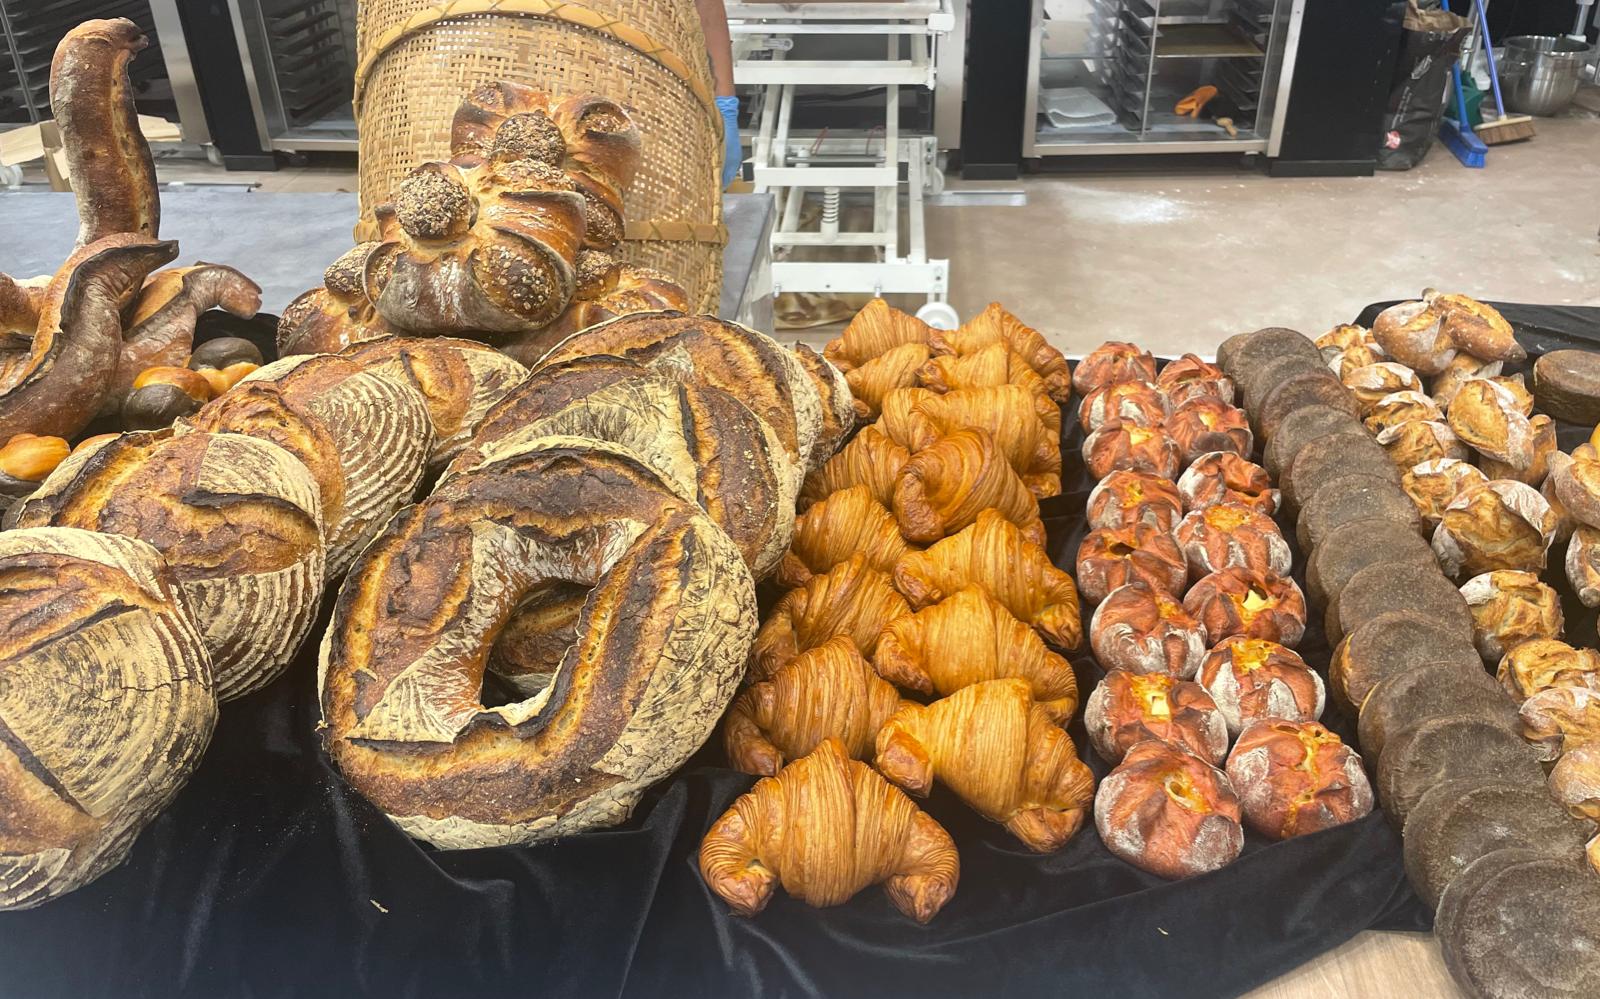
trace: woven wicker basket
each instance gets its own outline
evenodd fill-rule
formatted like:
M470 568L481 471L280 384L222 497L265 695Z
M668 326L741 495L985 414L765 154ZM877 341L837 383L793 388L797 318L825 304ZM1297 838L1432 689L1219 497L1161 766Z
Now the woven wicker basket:
M720 292L722 247L726 241L718 183L722 158L722 125L714 104L704 41L694 6L686 0L443 0L361 0L358 16L358 47L354 94L359 142L360 239L370 232L372 212L415 165L449 157L449 124L463 95L482 83L505 79L562 94L593 93L619 101L629 109L643 137L642 163L625 203L624 259L675 275L700 311L716 312Z

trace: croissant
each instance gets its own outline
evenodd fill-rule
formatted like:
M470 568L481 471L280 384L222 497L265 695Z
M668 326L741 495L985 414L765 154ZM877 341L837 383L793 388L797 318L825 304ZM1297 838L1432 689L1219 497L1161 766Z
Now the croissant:
M1020 355L1002 343L994 343L966 356L949 355L933 357L919 370L919 381L925 388L938 393L1003 385L1015 385L1026 390L1033 396L1036 412L1052 433L1059 435L1061 427L1061 407L1049 394L1048 386Z
M886 507L892 505L896 481L910 456L906 448L896 444L873 426L867 426L817 471L807 476L799 498L803 506L820 501L833 493L859 485L867 486L876 500Z
M935 442L942 434L931 418L921 411L921 405L929 399L936 398L936 394L921 387L901 387L888 392L880 401L876 422L871 425L889 439L912 453L923 449Z
M917 379L917 373L931 355L926 344L911 343L896 347L845 372L846 382L852 393L855 412L862 420L877 417L885 396L897 389L915 386Z
M773 776L789 761L807 755L825 740L838 739L852 759L870 756L876 734L902 703L898 692L863 660L852 640L841 634L801 654L767 680L754 684L737 697L724 720L724 740L731 764L739 770L760 776Z
M738 914L752 917L766 906L778 882L794 897L816 907L841 904L869 885L881 882L895 907L922 924L931 919L953 895L959 878L959 858L948 832L866 764L851 760L838 740L826 740L816 751L784 768L778 775L760 780L713 825L700 846L699 867L706 884Z
M983 511L972 526L922 552L909 552L899 560L893 571L894 584L913 608L925 607L972 585L983 589L1014 616L1038 630L1041 635L1060 647L1076 649L1082 641L1079 596L1072 577L1055 566L1041 546L1027 539L1019 528L994 511Z
M898 347L910 344L927 345L931 329L914 316L894 308L880 298L874 298L854 316L841 335L824 346L824 357L846 373Z
M914 453L931 445L939 437L967 429L984 429L994 440L1010 465L1037 498L1059 495L1061 488L1061 456L1059 431L1052 433L1034 414L1034 400L1024 388L1007 386L960 390L941 395L922 389L901 389L885 398L878 424L885 434Z
M782 596L759 631L752 649L750 675L753 680L766 680L802 652L816 647L836 635L850 636L864 657L874 655L880 634L893 619L912 613L905 600L893 587L887 574L870 568L864 555L858 554Z
M950 434L912 457L904 464L894 489L893 508L902 533L909 541L933 543L974 523L979 513L991 507L1020 527L1027 539L1042 545L1046 537L1036 498L1008 463L993 437L983 430L972 429Z
M1060 351L1051 346L1039 332L1027 326L997 303L991 303L984 312L952 332L933 330L928 340L934 355L970 355L992 344L1001 343L1019 355L1044 381L1052 398L1063 405L1070 401L1072 384L1067 361Z
M1026 680L1006 679L974 684L928 706L906 702L877 735L875 766L885 777L916 795L926 795L935 776L980 814L1000 824L1036 853L1052 852L1063 847L1081 827L1094 801L1094 777L1080 758L1069 735L1052 720L1048 711L1032 701Z
M1020 678L1028 682L1033 699L1059 724L1069 720L1078 706L1077 681L1070 662L1048 650L1036 633L978 587L969 587L936 604L891 622L880 638L875 660L879 675L899 685L927 695L947 696L972 684L995 679Z
M790 547L777 568L776 581L785 588L801 587L816 574L826 572L858 552L865 556L869 567L882 572L890 572L900 557L910 550L889 511L873 497L871 489L863 485L836 492L810 508L796 519Z

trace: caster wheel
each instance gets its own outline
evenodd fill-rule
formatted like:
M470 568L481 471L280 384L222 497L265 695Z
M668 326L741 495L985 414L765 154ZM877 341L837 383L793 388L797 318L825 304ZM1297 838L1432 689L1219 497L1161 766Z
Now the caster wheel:
M952 306L945 302L930 302L919 308L916 313L917 318L932 327L942 330L955 330L960 324L959 316Z
M0 165L0 187L13 188L18 188L22 185L23 173L20 166L8 166Z

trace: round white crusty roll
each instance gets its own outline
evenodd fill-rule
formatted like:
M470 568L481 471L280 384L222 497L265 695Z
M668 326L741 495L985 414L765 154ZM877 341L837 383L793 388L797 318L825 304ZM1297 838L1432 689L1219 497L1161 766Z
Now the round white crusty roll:
M696 506L622 446L590 439L542 438L495 447L474 470L451 476L426 500L401 512L361 556L343 585L321 650L319 685L327 751L351 784L410 834L445 849L528 843L621 822L648 786L673 772L709 737L737 687L757 622L753 581L734 543ZM496 640L525 597L558 582L587 590L570 643L543 687L522 686L519 700L498 704L484 692L485 666Z
M7 511L7 524L14 527L72 527L137 538L159 550L169 566L176 589L201 632L213 666L218 697L226 701L264 686L284 670L307 634L319 604L324 577L324 546L318 486L308 469L280 446L240 434L193 432L177 435L168 431L127 433L69 455L33 494Z
M0 803L0 910L31 908L83 886L121 862L138 833L175 795L193 771L210 740L217 714L210 665L200 634L179 599L156 549L131 538L71 529L41 528L0 533Z

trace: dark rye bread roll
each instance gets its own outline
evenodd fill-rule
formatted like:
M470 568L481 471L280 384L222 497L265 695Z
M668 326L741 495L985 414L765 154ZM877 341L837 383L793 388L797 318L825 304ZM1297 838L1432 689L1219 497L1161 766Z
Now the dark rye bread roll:
M433 440L428 459L429 468L440 469L463 449L487 411L527 376L527 368L499 351L476 341L445 337L410 338L385 337L349 346L340 355L371 371L401 379L422 394L432 426Z
M1366 519L1347 522L1329 530L1307 562L1307 591L1316 605L1325 608L1337 601L1343 588L1356 573L1374 564L1409 564L1424 567L1436 566L1431 546L1406 524L1387 520Z
M1477 714L1502 726L1515 726L1518 722L1516 705L1481 668L1471 668L1458 658L1443 660L1428 660L1392 674L1373 685L1359 708L1358 736L1362 750L1369 759L1376 760L1389 739L1415 725L1432 718L1450 715Z
M194 623L181 604L159 554L143 541L57 527L0 533L0 737L0 910L29 908L81 887L122 861L137 834L181 789L210 740L217 712L206 651Z
M1385 520L1409 525L1422 537L1425 526L1415 504L1400 486L1386 477L1358 471L1326 481L1301 504L1296 526L1296 537L1303 551L1313 550L1331 530L1354 520Z
M771 427L730 393L694 380L682 381L650 368L613 357L596 356L542 367L492 408L468 447L453 461L448 474L461 473L479 464L486 454L507 441L546 436L588 437L620 443L698 503L735 541L758 580L775 569L789 545L802 469L794 465Z
M1600 424L1600 359L1592 351L1568 349L1548 352L1538 358L1533 365L1533 392L1540 411L1562 421L1583 424Z
M1242 389L1252 370L1278 356L1299 356L1320 361L1321 355L1314 342L1293 330L1280 327L1269 327L1229 337L1218 346L1217 365Z
M1241 403L1253 415L1261 412L1269 395L1288 382L1301 377L1321 377L1329 372L1319 357L1314 359L1299 353L1270 355L1243 372Z
M1461 669L1482 672L1481 665L1468 652L1475 653L1470 632L1462 632L1458 627L1412 611L1396 610L1377 615L1353 630L1338 645L1329 666L1330 685L1337 698L1347 707L1360 707L1375 684L1386 678L1415 668L1426 662L1449 661L1458 664Z
M224 701L251 692L275 678L287 665L308 632L318 606L324 579L324 548L318 488L310 472L288 450L240 433L127 433L69 455L32 495L7 512L8 527L73 527L136 538L154 546L167 561L176 589L200 630L213 666L218 697Z
M1286 475L1280 480L1284 501L1293 509L1297 509L1312 497L1322 485L1339 477L1358 472L1386 479L1398 486L1401 482L1400 473L1384 449L1358 423L1352 431L1326 435L1309 442L1300 449Z
M327 552L327 577L336 580L388 519L415 495L434 441L425 399L408 384L400 370L373 371L352 360L332 355L298 355L280 359L249 374L236 387L271 384L284 408L298 414L304 422L320 422L341 471L343 500L335 519L323 521ZM198 421L203 430L258 435L288 450L313 470L326 463L326 452L310 453L303 437L279 432L273 418L262 420L253 408L240 412L227 393L209 405L215 410Z
M823 429L822 399L799 357L759 331L709 317L690 317L674 311L631 314L581 331L554 347L532 370L536 370L591 354L613 355L724 390L740 400L771 426L799 466L806 469Z
M1289 375L1267 390L1253 414L1255 425L1262 434L1269 438L1275 435L1284 419L1293 412L1314 406L1324 406L1345 412L1352 416L1359 416L1359 407L1354 397L1325 366L1317 370L1303 370Z
M1330 643L1336 644L1348 633L1381 614L1394 611L1411 611L1449 626L1463 635L1472 633L1473 623L1470 608L1458 589L1433 566L1403 563L1376 563L1356 572L1328 605L1325 617L1325 635Z
M1496 780L1536 787L1543 784L1544 773L1531 749L1514 729L1473 714L1430 718L1387 740L1377 765L1377 787L1380 801L1397 827L1401 827L1424 793L1446 780L1461 778Z
M1600 924L1600 881L1576 859L1507 849L1489 854L1468 867L1444 894L1436 927L1445 963L1455 981L1469 995L1500 999L1582 999L1600 994L1600 964L1595 939L1595 927Z
M1282 483L1292 467L1293 459L1306 444L1321 437L1342 432L1355 432L1362 429L1360 421L1341 409L1320 405L1313 405L1298 409L1284 416L1263 448L1263 464L1278 482Z
M1549 795L1545 788L1470 778L1446 781L1428 790L1414 807L1404 826L1404 862L1409 880L1425 903L1435 910L1448 884L1476 859L1501 848L1520 848L1560 857L1570 857L1587 837L1584 824L1568 815Z
M409 833L445 849L529 843L621 822L649 785L671 773L708 738L738 685L757 622L753 582L734 544L697 506L620 445L571 437L507 443L472 472L451 476L426 500L401 512L358 560L341 590L320 654L319 687L327 751L350 783ZM483 702L484 663L492 643L525 596L555 581L587 590L574 633L546 687L495 707Z

